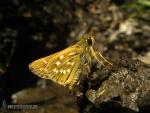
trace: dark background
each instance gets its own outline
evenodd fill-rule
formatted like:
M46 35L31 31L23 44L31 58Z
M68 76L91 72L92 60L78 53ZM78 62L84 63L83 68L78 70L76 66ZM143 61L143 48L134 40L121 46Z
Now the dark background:
M68 46L77 41L80 36L88 31L92 27L96 29L96 36L97 48L107 54L104 54L115 61L119 58L131 58L139 55L143 55L150 50L149 33L149 28L145 30L143 26L149 26L149 14L148 12L149 6L137 3L130 2L127 0L112 0L108 1L102 0L101 1L95 0L71 0L67 1L63 0L29 0L31 1L23 0L0 0L0 103L2 104L3 100L6 100L8 104L12 104L11 96L16 92L32 87L36 87L37 82L40 78L31 73L28 68L29 63L36 59L49 55L63 49ZM132 32L128 35L127 31L123 31L123 34L119 29L121 24L130 18L134 18L136 23L139 23L135 27L133 24ZM117 31L119 31L115 39L111 40L110 41L110 37ZM125 49L115 49L121 46ZM137 33L137 29L140 29L141 31ZM115 57L116 53L119 56ZM129 52L127 48L131 49ZM124 37L130 37L125 39Z

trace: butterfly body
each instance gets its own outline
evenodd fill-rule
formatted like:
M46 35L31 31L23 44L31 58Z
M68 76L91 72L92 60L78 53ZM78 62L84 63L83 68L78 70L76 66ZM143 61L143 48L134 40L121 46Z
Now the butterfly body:
M86 63L89 65L90 65L92 57L95 56L92 47L94 43L94 37L93 37L89 35L84 35L80 40L80 41L73 45L61 51L40 59L34 61L29 65L29 69L35 74L42 78L49 79L55 82L68 87L71 90L79 81L82 76L81 76L84 64Z

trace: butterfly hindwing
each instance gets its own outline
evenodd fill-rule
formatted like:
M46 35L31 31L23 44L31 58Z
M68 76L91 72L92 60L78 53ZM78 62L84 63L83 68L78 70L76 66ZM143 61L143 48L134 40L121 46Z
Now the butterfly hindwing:
M81 69L79 69L82 64L83 66L83 63L81 61L81 56L83 53L84 49L78 46L79 45L74 45L60 52L58 52L49 56L42 58L32 62L29 66L29 67L32 72L40 77L47 79L51 79L52 81L56 82L65 86L68 85L69 87L70 90L76 82L77 82L79 78L79 74Z
M67 80L65 81L65 85L69 85L69 89L72 89L75 84L79 81L81 72L82 72L82 69L81 69L83 66L83 62L81 61L81 57L80 56L76 56L74 59L76 63L75 64L71 71L69 76Z
M50 73L52 74L52 78L51 79L56 82L65 86L68 86L70 90L71 88L72 90L72 88L77 81L79 80L79 76L81 71L79 70L81 70L80 67L82 65L80 59L81 61L80 56L81 55L77 55L71 58L70 59L68 62L64 63L64 65L56 70L56 68L54 68L55 72Z

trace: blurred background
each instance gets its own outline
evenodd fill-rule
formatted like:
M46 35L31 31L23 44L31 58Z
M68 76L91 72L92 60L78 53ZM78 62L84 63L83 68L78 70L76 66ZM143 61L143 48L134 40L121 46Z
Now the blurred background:
M135 58L147 64L150 64L150 2L147 0L76 0L29 0L31 1L23 0L0 0L0 102L3 106L4 101L8 104L33 104L38 105L38 108L30 111L22 110L5 110L2 112L13 113L69 113L78 113L78 108L76 104L76 98L70 95L68 90L50 81L46 81L41 79L29 71L28 64L37 59L51 54L61 50L73 44L78 41L79 37L88 32L89 29L93 28L95 29L96 43L95 47L113 61L117 61L118 59L131 58Z

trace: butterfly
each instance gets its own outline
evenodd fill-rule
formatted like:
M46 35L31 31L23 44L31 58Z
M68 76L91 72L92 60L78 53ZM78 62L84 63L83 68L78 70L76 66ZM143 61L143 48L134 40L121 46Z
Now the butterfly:
M100 63L105 66L106 63L110 65L112 65L112 63L111 63L104 58L100 52L98 52L94 51L93 46L95 42L95 38L94 36L89 34L84 34L77 43L61 51L37 60L36 60L29 64L29 68L34 74L39 76L40 77L45 79L49 79L57 83L67 87L71 90L72 90L74 86L78 83L79 83L80 79L82 78L83 66L86 65L90 66L92 58L94 58Z

